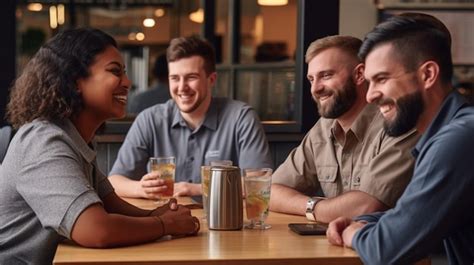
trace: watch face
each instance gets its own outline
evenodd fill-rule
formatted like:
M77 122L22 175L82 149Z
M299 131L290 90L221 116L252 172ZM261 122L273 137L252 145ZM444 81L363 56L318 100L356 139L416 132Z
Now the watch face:
M313 198L309 198L311 199L308 199L306 207L306 217L308 220L315 221L315 217L313 212L315 204L315 200Z

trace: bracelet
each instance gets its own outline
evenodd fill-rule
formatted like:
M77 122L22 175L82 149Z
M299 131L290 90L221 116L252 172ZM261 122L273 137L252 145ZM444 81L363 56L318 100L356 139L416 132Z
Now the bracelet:
M163 235L162 236L166 235L164 223L162 219L160 218L162 217L157 216L153 216L161 225Z

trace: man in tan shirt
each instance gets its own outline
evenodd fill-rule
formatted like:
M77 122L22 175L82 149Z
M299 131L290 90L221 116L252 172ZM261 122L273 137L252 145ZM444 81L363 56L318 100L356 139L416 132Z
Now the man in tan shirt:
M291 152L286 160L273 174L270 209L274 211L302 215L306 215L308 219L327 223L340 216L351 217L366 213L385 210L394 206L411 178L414 162L410 152L419 138L417 132L413 130L399 137L389 137L383 130L384 120L376 105L367 103L365 98L368 86L363 74L364 66L357 56L362 40L347 36L330 36L313 42L308 48L305 59L308 64L307 77L311 84L311 93L318 106L318 110L321 118L307 134L300 145ZM317 195L323 197L311 197Z

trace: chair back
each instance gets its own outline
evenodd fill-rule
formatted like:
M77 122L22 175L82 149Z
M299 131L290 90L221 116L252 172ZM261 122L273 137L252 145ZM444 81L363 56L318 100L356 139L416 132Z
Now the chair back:
M9 145L12 138L13 130L11 126L7 125L6 125L0 128L0 165L3 161L5 156Z

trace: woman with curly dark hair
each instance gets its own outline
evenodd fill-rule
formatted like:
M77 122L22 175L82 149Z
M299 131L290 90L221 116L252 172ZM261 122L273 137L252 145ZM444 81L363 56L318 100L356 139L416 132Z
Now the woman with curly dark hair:
M177 205L175 200L152 211L139 209L120 199L115 193L107 178L97 169L92 140L98 127L107 119L124 116L130 82L125 73L123 60L112 37L97 29L73 29L61 32L40 48L13 86L7 112L8 119L18 130L10 145L0 171L0 264L51 264L59 241L63 238L68 238L85 247L109 247L135 244L155 240L164 235L191 235L199 231L199 221L183 206Z

